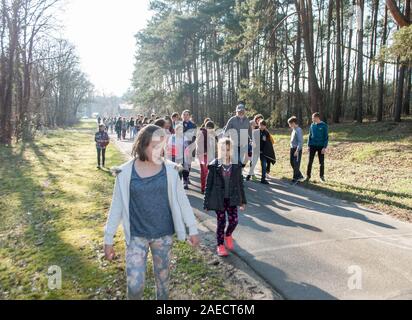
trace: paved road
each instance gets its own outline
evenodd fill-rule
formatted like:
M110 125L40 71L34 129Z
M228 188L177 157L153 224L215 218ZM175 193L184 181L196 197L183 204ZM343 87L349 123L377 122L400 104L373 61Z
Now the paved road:
M320 193L297 186L293 186L278 180L272 180L271 187L252 182L246 183L246 192L249 204L247 211L240 215L240 224L234 235L237 245L236 254L287 299L412 299L412 224L399 221L389 216L338 199L327 197ZM199 191L198 170L194 169L192 190L188 194L197 215L206 225L215 226L215 214L202 212L202 196ZM131 142L122 142L117 144L123 152L129 154L132 146Z

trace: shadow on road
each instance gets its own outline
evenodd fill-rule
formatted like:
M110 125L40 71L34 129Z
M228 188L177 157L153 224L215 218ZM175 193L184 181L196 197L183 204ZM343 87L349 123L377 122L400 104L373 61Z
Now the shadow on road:
M289 280L287 274L279 268L260 260L256 260L255 256L251 254L246 250L245 250L237 244L236 249L236 254L258 273L257 274L265 279L284 297L287 299L290 297L289 293L293 292L294 294L299 293L299 298L295 300L337 300L337 298L317 287L304 282L296 282ZM279 288L287 288L286 291L279 290ZM270 274L270 278L266 276Z
M273 180L272 185L268 187L252 182L245 182L246 194L248 202L248 209L242 216L243 221L246 221L247 226L263 232L271 232L272 230L256 223L251 217L255 218L267 223L280 225L290 227L300 228L316 232L322 232L322 230L316 227L307 224L299 223L285 217L285 213L296 208L300 208L314 212L358 220L384 228L391 229L396 229L395 227L378 221L372 220L360 213L341 207L341 200L323 196L298 187L286 185L278 180ZM203 196L198 192L200 183L198 169L192 169L193 173L197 173L192 178L193 184L191 188L193 192L189 196L192 206L203 211ZM345 203L345 207L352 207L354 210L359 209L356 204ZM283 210L283 215L279 213Z

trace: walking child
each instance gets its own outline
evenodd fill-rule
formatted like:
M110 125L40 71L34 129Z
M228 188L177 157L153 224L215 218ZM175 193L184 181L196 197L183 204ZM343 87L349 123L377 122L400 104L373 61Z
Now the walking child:
M198 135L196 141L197 146L196 151L196 156L199 161L201 170L201 193L204 194L206 189L206 181L208 173L208 166L210 162L216 158L216 138L215 125L209 118L209 121L205 123L204 127L199 130Z
M122 138L124 140L126 140L126 135L128 127L128 122L126 118L123 118L122 121L122 128L121 126Z
M276 158L271 137L270 133L267 129L267 121L261 120L259 124L260 128L260 156L262 172L261 183L268 185L269 183L267 180L267 173L269 172L270 168L269 164L276 164Z
M191 120L191 113L189 110L185 110L182 114L183 123L184 147L184 164L183 179L184 189L187 190L189 189L190 179L190 173L192 165L193 158L192 151L192 144L195 143L196 137L197 125Z
M122 118L119 117L116 122L115 126L115 130L116 132L118 141L122 140L121 139L122 129L123 123Z
M304 178L300 170L301 160L302 160L303 142L304 144L303 136L303 132L298 123L298 119L295 117L291 117L288 121L289 126L292 130L290 148L290 162L293 169L293 183L296 184L303 181Z
M132 116L129 122L130 137L131 138L129 139L134 141L135 136L136 132L135 127L136 123L133 117Z
M232 158L234 146L233 142L228 138L222 138L218 144L218 158L213 161L209 166L209 170L204 201L204 208L209 211L215 211L217 218L217 254L222 257L228 256L228 250L233 251L234 247L233 233L238 225L238 206L243 212L246 208L247 202L244 189L242 173L242 165L240 162L236 163L232 163ZM226 215L228 219L228 226L227 223Z
M97 160L98 164L97 168L105 167L105 159L106 149L110 142L110 139L105 129L106 129L105 125L103 123L99 125L99 130L95 135L95 139L97 151Z
M165 138L164 130L154 125L149 125L140 131L133 148L133 159L119 168L115 184L111 208L105 230L105 257L110 261L115 257L114 239L118 226L122 221L126 243L126 258L127 290L128 300L142 300L144 292L148 253L150 249L153 259L153 266L156 285L156 295L158 300L169 300L169 283L171 256L171 251L173 243L173 235L177 233L177 238L180 242L188 239L192 246L199 246L197 223L192 208L179 180L176 164L164 160L161 155L164 148Z
M327 124L322 121L319 113L314 113L312 117L313 124L311 125L310 130L308 148L309 146L309 162L307 172L307 182L309 182L311 178L312 172L312 168L315 157L317 153L318 155L320 166L320 178L322 182L325 182L325 155L327 151L329 140L329 129Z
M250 122L252 130L251 145L250 143L251 151L251 159L249 173L246 179L246 181L250 181L251 177L255 181L256 181L255 170L257 164L258 164L260 157L260 132L259 125L260 121L264 119L263 115L257 114L254 119Z
M175 133L169 136L167 141L166 148L166 158L172 162L176 163L181 167L180 171L181 179L183 176L183 169L182 171L184 160L184 146L183 129L183 125L179 124L178 124L175 129Z

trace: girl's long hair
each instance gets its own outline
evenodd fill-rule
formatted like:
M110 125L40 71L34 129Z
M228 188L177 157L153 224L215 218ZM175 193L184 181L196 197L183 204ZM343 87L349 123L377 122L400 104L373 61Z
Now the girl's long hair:
M153 125L148 125L140 130L135 143L134 144L132 150L132 157L139 160L144 162L149 160L149 159L146 153L147 148L154 138L158 138L165 137L165 131L161 128L157 126Z

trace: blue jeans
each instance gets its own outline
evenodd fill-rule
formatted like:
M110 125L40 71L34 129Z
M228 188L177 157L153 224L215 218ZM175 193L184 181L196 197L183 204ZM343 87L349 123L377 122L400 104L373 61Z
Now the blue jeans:
M130 130L130 139L134 139L136 134L135 127L131 127Z
M295 153L297 149L298 148L291 148L290 153L290 163L292 167L294 172L293 175L293 180L296 181L303 178L303 176L300 170L301 163L302 157L302 150L299 151L298 156L299 157L295 157Z

